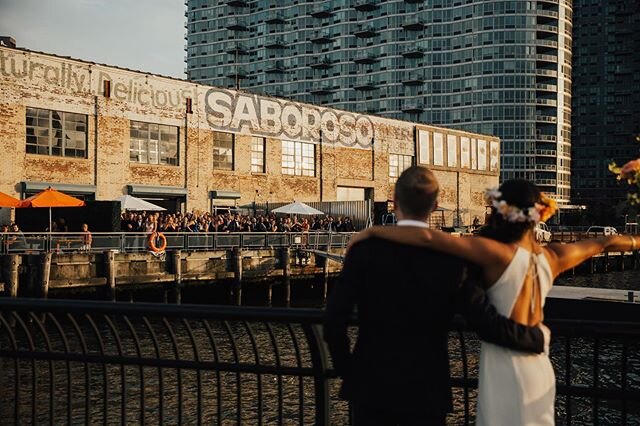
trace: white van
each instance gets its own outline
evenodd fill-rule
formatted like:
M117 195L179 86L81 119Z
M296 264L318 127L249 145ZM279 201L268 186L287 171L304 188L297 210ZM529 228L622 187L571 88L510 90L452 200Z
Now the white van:
M552 235L549 228L547 224L543 222L539 222L534 229L535 238L537 242L542 243L547 243L551 241Z
M616 228L609 226L592 226L588 228L587 233L590 234L603 234L604 236L617 235L618 233L616 229Z

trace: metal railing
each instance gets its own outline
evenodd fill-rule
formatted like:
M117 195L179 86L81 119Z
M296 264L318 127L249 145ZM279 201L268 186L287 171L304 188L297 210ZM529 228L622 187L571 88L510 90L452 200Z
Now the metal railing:
M349 424L348 405L337 398L338 384L321 336L322 311L306 309L247 308L212 306L0 299L0 385L4 395L0 400L0 417L9 424L149 423L156 424ZM554 334L551 353L557 380L556 418L559 424L637 424L640 416L637 409L640 399L640 323L565 320L547 320ZM477 383L478 339L457 324L450 333L449 345L455 410L448 419L452 425L472 423Z
M229 233L205 233L201 232L193 233L163 233L167 241L167 250L203 251L220 249L239 248L253 249L281 247L310 247L316 249L345 247L354 233L350 232L321 232L312 231L300 233L289 232L283 233L274 232L268 233L247 232ZM110 250L114 250L124 253L144 252L149 251L149 233L122 232L118 233L92 233L92 241L90 245L85 244L82 233L0 233L0 254L37 253L50 251L60 253L89 252L102 252Z

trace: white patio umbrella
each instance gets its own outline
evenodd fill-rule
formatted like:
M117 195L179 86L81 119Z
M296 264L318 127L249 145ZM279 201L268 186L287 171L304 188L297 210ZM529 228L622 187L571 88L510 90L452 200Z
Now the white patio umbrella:
M321 211L311 207L304 203L300 202L294 202L275 209L270 212L277 213L295 215L322 215L325 214Z
M113 201L120 201L121 205L121 210L136 211L165 211L166 209L139 198L128 195L124 195Z

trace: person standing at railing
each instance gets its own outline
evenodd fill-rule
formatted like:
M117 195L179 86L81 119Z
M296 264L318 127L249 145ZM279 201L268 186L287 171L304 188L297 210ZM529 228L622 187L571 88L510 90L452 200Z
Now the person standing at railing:
M87 252L91 251L92 241L92 235L90 231L89 232L88 224L84 223L83 223L81 227L82 237L82 243L81 250Z
M393 242L380 238L361 239L348 250L340 278L330 295L325 318L325 335L336 371L343 380L341 396L351 401L355 426L398 425L416 425L445 426L446 414L453 409L448 354L448 337L454 311L460 310L482 339L515 349L532 352L531 356L544 351L545 339L542 328L523 326L499 314L488 301L485 291L474 282L465 281L465 262L457 257L431 249ZM429 217L436 206L439 185L432 172L423 167L413 166L403 172L396 182L394 201L399 224L392 231L415 234L427 229ZM350 352L349 318L357 307L359 330L354 350ZM495 422L492 426L520 426L526 423L517 422ZM528 358L528 354L520 352L520 356Z
M24 234L16 223L12 223L11 228L11 234L8 238L7 243L8 250L23 250L27 248L27 242Z

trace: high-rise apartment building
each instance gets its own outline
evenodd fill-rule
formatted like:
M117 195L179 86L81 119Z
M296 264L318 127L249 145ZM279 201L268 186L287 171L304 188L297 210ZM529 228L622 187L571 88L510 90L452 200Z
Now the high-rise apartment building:
M441 125L499 136L502 141L502 178L520 177L532 179L561 202L568 202L570 193L571 49L572 19L571 0L336 0L314 1L289 0L187 0L187 74L190 79L215 86L239 88L316 104L325 104L348 110Z
M640 148L634 136L640 134L640 7L639 1L619 0L575 0L575 20L573 69L574 79L572 148L573 152L572 199L576 203L589 205L594 216L606 220L614 219L616 206L626 198L624 186L619 185L606 167L613 159L620 164L638 156Z

